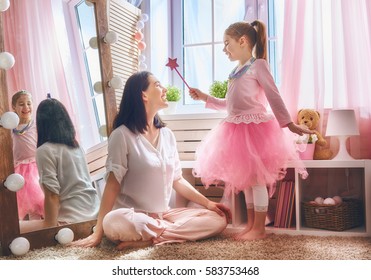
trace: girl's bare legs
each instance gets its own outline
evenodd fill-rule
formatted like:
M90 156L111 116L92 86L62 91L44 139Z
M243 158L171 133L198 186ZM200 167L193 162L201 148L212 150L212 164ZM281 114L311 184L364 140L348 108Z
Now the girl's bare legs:
M253 191L252 187L249 187L243 191L245 199L246 208L247 214L247 223L244 229L240 232L236 234L234 238L238 240L239 240L240 236L241 236L248 232L252 229L254 221L255 216L254 211L253 192Z
M263 212L255 211L254 223L253 224L252 229L247 232L240 235L239 234L238 240L255 240L262 239L266 237L265 224L265 223L267 212Z
M241 232L238 233L233 237L237 240L241 239L240 238L240 236L244 236L243 235L251 230L253 226L255 216L253 208L247 208L247 223L245 227Z
M236 239L241 240L253 240L262 239L266 237L265 224L267 214L268 206L268 194L266 186L255 186L247 189L244 193L247 207L248 222L245 228L241 233L236 236ZM254 202L253 209L251 203L252 199Z

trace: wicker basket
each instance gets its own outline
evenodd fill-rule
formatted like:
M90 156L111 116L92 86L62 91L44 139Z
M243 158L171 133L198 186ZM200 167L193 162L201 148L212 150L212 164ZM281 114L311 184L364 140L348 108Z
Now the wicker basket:
M360 226L364 223L363 212L363 205L361 200L351 199L343 199L342 203L335 205L318 205L306 202L302 202L303 211L304 215L304 220L307 227L317 228L336 231L343 231L355 227Z

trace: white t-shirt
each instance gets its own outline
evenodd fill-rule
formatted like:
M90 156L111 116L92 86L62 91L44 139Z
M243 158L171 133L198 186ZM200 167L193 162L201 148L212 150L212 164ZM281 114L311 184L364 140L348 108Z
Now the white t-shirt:
M54 193L59 195L60 199L60 206L58 220L60 222L74 223L94 219L96 219L99 209L99 199L95 188L92 186L84 152L81 148L72 148L65 145L46 142L36 150L36 158L40 179L40 183Z
M121 208L133 208L138 211L153 213L161 213L169 210L169 203L172 192L173 182L181 178L182 173L174 135L171 130L165 127L160 129L158 144L156 148L152 146L146 138L140 134L133 134L126 126L122 125L112 132L108 141L108 156L106 164L107 174L112 171L116 179L121 185L121 192L114 205L114 209Z

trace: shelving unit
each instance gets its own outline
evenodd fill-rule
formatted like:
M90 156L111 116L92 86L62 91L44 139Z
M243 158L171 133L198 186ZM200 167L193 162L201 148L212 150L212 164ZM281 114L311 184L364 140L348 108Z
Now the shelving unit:
M267 226L267 232L293 234L326 236L330 235L337 236L371 236L371 160L356 160L344 161L322 160L306 160L304 163L310 176L305 180L301 179L299 174L293 162L287 167L294 172L295 188L295 224L290 228L279 228L271 226ZM313 228L308 228L305 224L301 202L306 202L314 199L318 196L326 197L330 197L338 195L344 198L356 198L362 201L364 221L362 226L342 231L336 231ZM230 227L237 228L242 228L245 220L245 209L241 208L241 194L232 198L232 213L235 217L234 222Z

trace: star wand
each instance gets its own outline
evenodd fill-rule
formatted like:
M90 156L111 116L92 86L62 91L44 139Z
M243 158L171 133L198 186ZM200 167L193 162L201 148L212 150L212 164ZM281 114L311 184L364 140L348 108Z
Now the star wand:
M180 77L188 88L189 89L190 89L189 85L187 83L184 78L180 73L177 68L179 65L177 63L177 58L174 59L168 58L168 64L167 62L166 66L170 67L171 71L172 70L176 69L175 70Z

